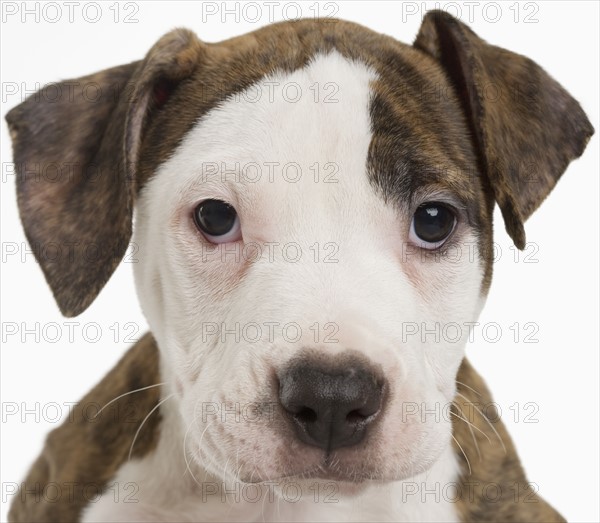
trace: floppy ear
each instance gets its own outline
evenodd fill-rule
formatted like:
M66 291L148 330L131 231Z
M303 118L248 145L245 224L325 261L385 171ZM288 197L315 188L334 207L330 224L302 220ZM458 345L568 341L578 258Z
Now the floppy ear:
M457 19L442 11L430 11L425 17L413 46L434 57L444 68L462 103L476 145L480 153L481 166L502 212L507 231L518 248L523 249L525 245L524 221L533 213L552 189L571 161L581 155L594 130L578 102L540 67L528 58L488 44Z
M86 77L47 86L10 111L6 116L13 143L13 158L17 175L17 197L21 218L26 235L62 313L69 317L78 315L90 305L112 274L126 251L132 233L132 208L137 187L136 172L143 133L153 112L158 111L178 82L192 74L199 61L203 46L193 33L182 29L176 29L162 37L149 52L144 60L102 71Z

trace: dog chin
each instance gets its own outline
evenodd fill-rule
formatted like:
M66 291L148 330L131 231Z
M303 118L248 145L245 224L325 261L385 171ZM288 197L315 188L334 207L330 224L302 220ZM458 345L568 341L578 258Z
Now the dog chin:
M316 484L319 484L320 488L323 492L323 495L330 494L336 498L340 498L356 496L364 492L373 486L387 483L392 480L381 480L362 477L351 478L338 475L333 476L325 474L299 480L297 479L289 479L280 482L283 489L288 482L295 484L303 492L311 492L318 488Z
M271 477L267 479L262 478L258 478L254 475L242 475L239 479L240 482L247 484L267 484L271 482L279 484L293 483L299 485L312 485L316 482L321 483L336 484L340 491L347 491L350 493L355 493L375 484L383 484L407 478L403 475L397 476L375 469L356 468L348 466L342 471L338 465L335 469L326 465L322 465L314 468L304 470L300 472L290 472ZM431 467L429 463L427 466L423 467L423 471Z
M277 478L272 478L258 482L254 478L251 482L249 477L240 479L241 483L252 485L274 486L275 492L288 491L289 486L293 485L294 489L304 493L308 493L315 492L315 488L323 490L322 495L335 495L335 497L349 497L358 495L375 485L389 483L391 480L369 478L362 476L354 476L322 472L313 474L287 475Z

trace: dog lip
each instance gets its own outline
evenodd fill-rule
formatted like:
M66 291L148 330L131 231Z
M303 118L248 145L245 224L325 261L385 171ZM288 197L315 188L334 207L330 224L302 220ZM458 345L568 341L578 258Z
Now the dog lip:
M391 481L391 479L363 470L357 471L353 471L349 474L338 470L331 469L325 460L321 465L298 472L285 473L279 476L266 479L263 478L250 481L242 479L243 483L256 484L286 480L306 480L313 479L327 481L333 481L346 483L359 484L369 481L376 482L382 482Z

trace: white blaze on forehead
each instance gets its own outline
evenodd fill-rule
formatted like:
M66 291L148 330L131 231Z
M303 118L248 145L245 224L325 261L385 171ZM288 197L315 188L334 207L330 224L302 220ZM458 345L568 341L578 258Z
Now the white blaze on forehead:
M291 73L275 73L243 92L234 95L202 117L198 123L187 135L173 156L159 169L155 182L164 189L163 196L182 196L186 202L192 203L203 197L221 197L235 205L243 221L245 240L249 241L255 234L266 240L297 228L300 219L304 228L318 226L314 233L323 232L333 213L343 213L346 225L352 226L352 215L349 210L360 211L359 203L370 196L374 204L376 199L365 175L371 124L369 115L370 83L376 76L365 65L348 61L335 52L325 55L318 55L304 68Z

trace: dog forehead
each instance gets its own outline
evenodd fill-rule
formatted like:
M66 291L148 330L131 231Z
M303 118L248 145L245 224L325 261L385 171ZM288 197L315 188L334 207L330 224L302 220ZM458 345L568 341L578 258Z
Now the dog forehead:
M375 139L370 151L372 178L387 198L393 192L400 194L420 180L419 172L429 172L429 182L448 179L444 171L464 172L473 155L468 158L470 143L459 104L439 64L428 55L410 46L356 24L339 20L303 20L275 24L227 41L209 45L195 74L181 85L167 105L153 120L143 144L139 177L141 187L154 174L156 167L166 160L198 123L215 110L240 98L241 93L246 92L246 102L257 96L255 101L268 111L265 99L275 95L285 107L280 124L289 137L301 136L300 144L307 143L307 135L317 122L293 126L293 118L298 118L311 98L322 112L312 111L313 119L326 118L335 111L336 99L342 102L354 93L350 84L340 91L341 80L336 75L348 73L348 68L339 67L327 72L317 66L319 56L340 55L353 64L362 64L377 77L370 100L370 121L366 124L373 132ZM298 93L292 79L284 85L273 84L298 71L322 73ZM232 130L242 130L245 122L243 111L251 111L250 104L238 105L237 117L230 122ZM351 120L354 109L348 104L337 104L348 112L346 119ZM396 179L399 171L408 175L400 188ZM355 67L353 74L363 75L361 68ZM329 60L326 65L339 64L340 60ZM459 182L460 176L454 176L450 181ZM299 94L302 103L293 103ZM344 129L344 134L349 135L352 129ZM232 120L237 114L231 110Z
M376 73L363 63L347 59L335 51L317 55L303 68L290 73L280 72L269 75L247 89L233 96L203 116L187 135L171 157L160 169L152 184L163 194L172 194L171 208L192 205L205 198L220 198L233 204L243 217L245 227L255 226L259 237L279 236L287 229L295 234L308 229L312 239L336 229L336 238L340 238L339 223L348 231L365 219L365 214L382 219L394 219L395 211L384 207L367 176L367 160L372 139L370 109L373 82L377 79Z
M369 110L371 94L370 85L377 75L364 64L348 61L335 51L325 55L318 55L305 67L292 73L278 73L268 76L242 92L233 96L203 117L187 136L183 143L191 155L195 157L196 168L201 166L204 173L204 181L212 182L211 171L217 168L226 171L214 177L218 182L241 184L244 189L251 190L253 186L261 186L261 191L268 191L268 187L287 188L292 191L319 183L337 183L344 172L365 168L371 132Z

